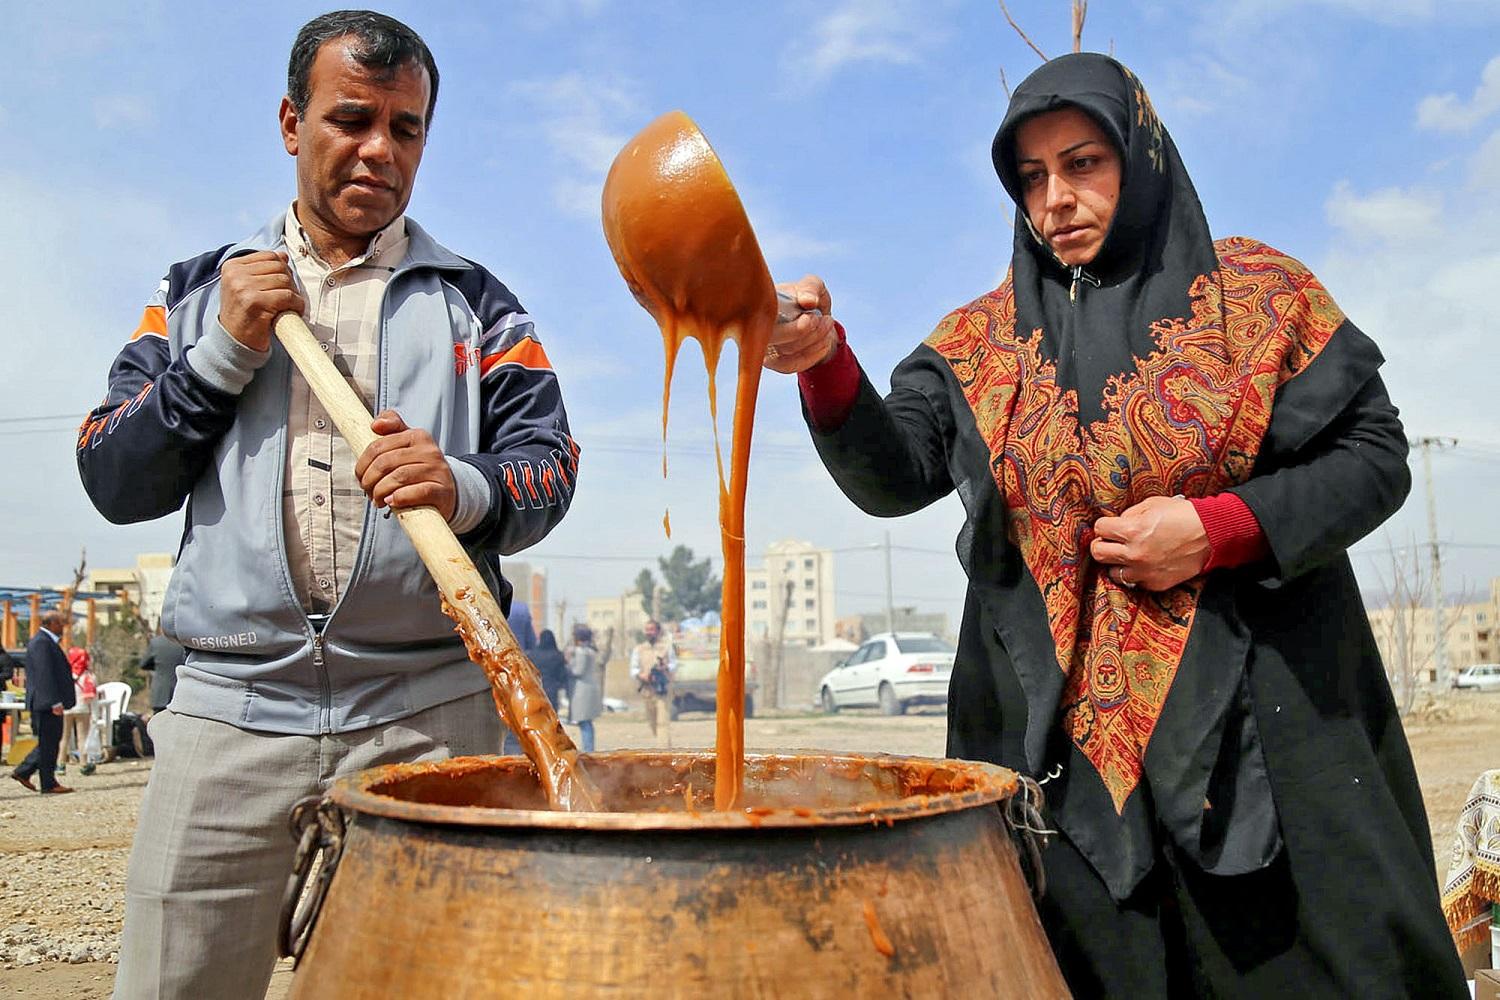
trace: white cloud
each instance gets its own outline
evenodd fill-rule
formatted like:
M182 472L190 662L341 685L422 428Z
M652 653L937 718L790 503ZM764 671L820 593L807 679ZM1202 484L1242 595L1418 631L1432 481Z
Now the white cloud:
M809 41L793 43L784 54L783 62L792 73L804 72L813 80L825 79L843 67L859 63L906 65L915 64L940 37L933 23L933 5L907 0L846 0L812 27Z
M94 99L92 108L96 124L103 129L125 129L152 125L155 120L154 110L145 99L138 96L125 94L100 95Z
M1324 207L1329 222L1354 241L1379 240L1387 243L1415 239L1427 239L1435 235L1442 208L1440 196L1430 192L1387 188L1362 196L1355 193L1348 181L1339 181Z
M1466 102L1453 93L1426 96L1417 106L1417 126L1439 131L1466 132L1500 110L1500 56L1496 56L1485 65L1471 98Z
M1500 129L1482 143L1478 150L1469 160L1468 182L1471 188L1479 192L1500 193Z
M756 234L763 253L774 273L784 265L802 262L815 262L819 259L842 254L847 248L839 242L825 239L794 229L771 224L756 227Z
M517 84L510 90L535 108L542 133L556 158L560 159L566 172L555 181L552 193L559 208L571 215L597 218L603 179L615 156L629 139L629 132L618 121L638 108L634 86L627 82L590 80L580 73L570 73L553 79Z
M1239 107L1254 91L1251 80L1231 70L1225 62L1206 54L1197 54L1188 58L1172 62L1167 69L1165 84L1153 91L1153 98L1167 115L1174 117L1200 117L1221 112L1228 108Z

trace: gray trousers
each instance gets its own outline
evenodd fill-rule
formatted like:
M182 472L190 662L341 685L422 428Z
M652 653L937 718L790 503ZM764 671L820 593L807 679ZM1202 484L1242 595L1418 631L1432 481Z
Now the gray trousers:
M503 730L489 691L440 705L394 723L337 735L301 736L253 732L220 722L163 710L148 723L157 756L145 792L128 868L123 936L114 994L117 1000L263 999L275 963L280 903L296 849L288 829L289 811L300 798L325 792L332 781L376 765L498 752Z

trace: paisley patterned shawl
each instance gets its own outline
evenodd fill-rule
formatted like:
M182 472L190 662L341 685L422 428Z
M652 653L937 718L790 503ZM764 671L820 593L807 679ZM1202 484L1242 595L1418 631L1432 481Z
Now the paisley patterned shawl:
M947 316L926 342L951 366L990 452L992 473L1007 506L1009 533L1042 593L1058 667L1066 676L1059 719L1070 740L1097 771L1119 813L1141 782L1145 752L1178 669L1197 610L1202 577L1157 595L1122 588L1088 555L1094 520L1155 496L1215 494L1248 478L1267 430L1277 389L1318 356L1345 318L1321 285L1301 264L1261 243L1235 238L1215 243L1218 268L1192 278L1187 316L1160 319L1148 328L1153 348L1103 387L1102 417L1082 427L1076 390L1059 385L1057 362L1048 355L1042 329L1017 329L1016 298L1010 275L999 288Z

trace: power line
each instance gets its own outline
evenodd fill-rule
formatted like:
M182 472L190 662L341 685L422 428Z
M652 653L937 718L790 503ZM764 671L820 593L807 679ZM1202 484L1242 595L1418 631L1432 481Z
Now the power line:
M30 416L22 416L0 417L0 424L7 424L27 422L36 422L67 419L76 422L81 421L81 413L89 412L86 409L76 413Z

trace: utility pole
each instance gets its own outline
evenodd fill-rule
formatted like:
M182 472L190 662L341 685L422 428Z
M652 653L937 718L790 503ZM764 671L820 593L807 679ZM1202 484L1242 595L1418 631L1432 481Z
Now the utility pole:
M776 643L773 651L775 671L773 692L775 699L775 706L779 708L785 705L785 660L784 656L786 631L795 587L794 580L790 579L785 580L783 598L776 635Z
M1441 560L1437 531L1437 517L1434 486L1431 468L1431 450L1456 446L1457 440L1451 438L1421 437L1414 442L1421 451L1427 509L1432 585L1432 608L1434 627L1434 659L1435 681L1440 684L1447 679L1444 612L1445 598L1443 587Z
M886 531L884 536L887 625L888 632L894 633L895 629L892 572L892 549L890 532Z

